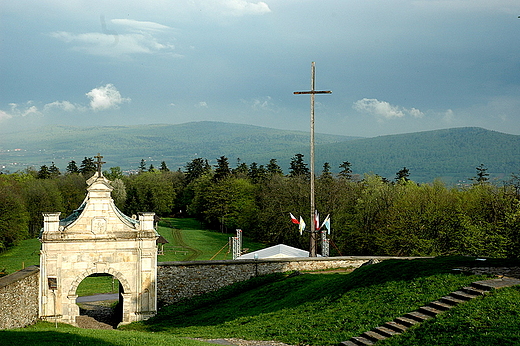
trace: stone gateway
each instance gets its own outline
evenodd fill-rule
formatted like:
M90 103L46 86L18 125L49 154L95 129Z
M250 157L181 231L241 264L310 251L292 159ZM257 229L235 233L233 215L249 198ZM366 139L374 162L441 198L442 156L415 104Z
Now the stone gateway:
M119 280L120 286L119 294L122 311L121 324L144 320L156 314L157 308L157 252L156 241L159 236L155 229L154 220L154 213L141 213L138 218L125 216L115 205L111 196L112 187L99 168L95 175L87 181L87 195L81 206L69 216L60 220L60 213L44 213L44 227L40 237L42 243L40 261L39 316L44 320L61 322L75 325L79 311L76 290L83 279L93 274L109 274Z

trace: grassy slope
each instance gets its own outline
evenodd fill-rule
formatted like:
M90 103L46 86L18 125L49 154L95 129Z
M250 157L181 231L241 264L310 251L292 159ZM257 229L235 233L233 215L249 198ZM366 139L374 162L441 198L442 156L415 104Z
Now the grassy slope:
M0 271L4 271L9 274L22 269L29 266L35 265L39 265L40 241L37 239L28 239L21 242L16 246L0 254Z
M135 324L125 328L167 333L182 336L214 338L221 337L236 337L248 339L267 340L273 339L292 344L333 345L369 330L482 278L452 273L451 268L455 266L473 264L472 260L452 258L441 258L432 260L386 261L377 265L362 268L350 274L310 274L291 277L273 275L233 286L219 292L163 309L158 316L144 323ZM505 319L493 337L496 342L509 337L506 331L520 323L520 317ZM478 300L475 309L484 309L477 305L487 300ZM517 304L509 307L519 313ZM472 333L479 334L480 330L476 328ZM507 303L502 303L502 307L507 307ZM500 320L496 315L494 321Z
M474 346L499 345L520 345L520 287L517 286L498 290L485 298L479 298L455 308L444 314L439 315L436 319L428 321L400 336L389 339L379 345L384 346L400 346L447 345Z
M427 303L483 277L463 275L452 271L452 267L478 265L473 259L457 258L437 258L408 261L395 260L361 268L350 274L307 274L296 276L279 274L256 278L164 309L155 318L143 323L135 323L117 331L84 330L61 325L56 330L52 324L40 323L30 328L5 331L0 331L0 337L14 345L38 344L43 345L75 345L79 344L114 345L195 345L194 341L175 337L201 337L206 338L233 337L261 340L280 340L292 344L333 345L359 334ZM414 328L402 335L386 341L380 345L515 345L520 343L520 288L515 287L499 290L483 298L477 298ZM498 262L487 261L487 265L511 265Z

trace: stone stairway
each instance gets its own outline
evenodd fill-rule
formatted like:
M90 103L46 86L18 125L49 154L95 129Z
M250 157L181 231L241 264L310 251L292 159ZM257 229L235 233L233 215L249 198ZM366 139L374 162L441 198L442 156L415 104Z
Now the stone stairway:
M469 287L465 287L425 306L421 307L415 311L406 314L360 335L340 343L341 346L357 346L374 345L377 341L385 339L397 334L401 334L411 327L424 321L433 318L439 314L448 310L459 304L483 295L490 291L504 287L508 287L520 284L520 280L513 278L494 279L474 282Z

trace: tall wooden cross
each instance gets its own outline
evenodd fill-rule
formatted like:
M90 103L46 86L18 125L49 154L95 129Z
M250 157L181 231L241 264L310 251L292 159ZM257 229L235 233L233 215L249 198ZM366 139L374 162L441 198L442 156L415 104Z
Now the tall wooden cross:
M314 119L315 97L316 94L329 94L333 91L321 91L315 90L315 62L312 62L311 67L311 91L305 91L293 92L297 95L304 94L311 94L310 117L310 175L311 173L310 182L310 186L311 191L310 193L311 215L310 246L309 257L317 257L317 243L316 239L317 235L315 221L315 189L314 185L315 181L314 164L314 148L315 144L314 135Z
M97 167L98 176L101 177L102 171L102 165L107 162L103 162L102 160L100 160L104 157L100 155L101 154L99 152L98 155L93 158L95 158L98 160L95 162L94 163Z

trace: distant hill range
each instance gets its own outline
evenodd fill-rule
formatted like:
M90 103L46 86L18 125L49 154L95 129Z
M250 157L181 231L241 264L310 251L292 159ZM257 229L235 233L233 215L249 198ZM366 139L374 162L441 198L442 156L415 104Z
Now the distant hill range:
M101 153L107 163L104 168L118 166L125 170L136 170L142 159L146 160L147 168L151 164L158 168L163 160L172 171L184 167L187 162L199 157L206 158L213 165L218 157L227 156L231 167L235 167L238 159L248 165L254 162L265 165L274 157L285 172L288 173L290 158L301 152L309 163L309 133L300 131L290 131L247 125L216 122L194 122L177 125L154 125L87 127L50 126L35 130L3 134L0 138L0 170L12 172L30 167L37 169L42 165L50 165L52 161L63 171L72 159L79 165L83 159ZM466 127L369 138L322 134L316 134L316 173L320 172L324 162L329 162L334 173L343 161L350 161L354 174L374 173L393 180L397 171L405 167L409 169L411 179L418 182L429 182L438 177L449 183L470 179L476 175L476 167L483 163L487 169L491 179L508 179L511 174L520 172L520 136L507 134L474 127Z

